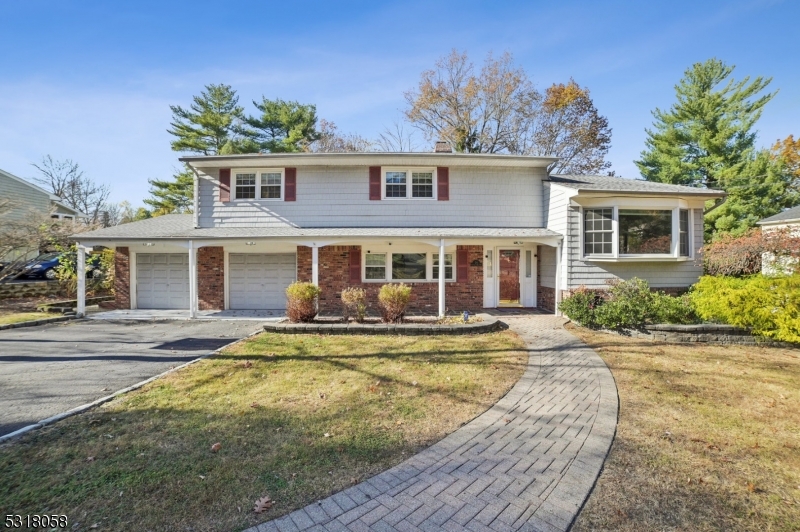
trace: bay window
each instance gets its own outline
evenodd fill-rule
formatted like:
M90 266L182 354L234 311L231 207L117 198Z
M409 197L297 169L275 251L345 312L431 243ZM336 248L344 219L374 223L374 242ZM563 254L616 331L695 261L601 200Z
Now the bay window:
M583 256L597 260L613 260L629 258L643 260L647 257L658 259L687 258L691 256L691 217L689 209L602 207L602 208L584 208L582 226Z

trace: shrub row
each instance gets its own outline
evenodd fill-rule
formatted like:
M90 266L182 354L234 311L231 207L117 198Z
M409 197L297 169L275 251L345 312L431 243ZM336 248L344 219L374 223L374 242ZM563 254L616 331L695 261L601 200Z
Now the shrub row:
M681 324L697 323L698 319L688 296L673 297L661 292L652 292L646 280L634 278L626 281L613 281L609 283L609 289L600 291L592 290L581 287L560 303L559 310L574 321L586 327L611 329L640 328L648 324L660 323Z
M287 301L287 317L293 322L310 322L316 317L318 299L321 292L318 286L307 282L294 282L286 289ZM409 304L412 288L400 282L400 284L384 284L379 291L378 299L383 321L390 323L401 323ZM367 304L367 294L365 289L352 287L342 291L341 295L343 316L346 322L352 317L359 323L365 319Z

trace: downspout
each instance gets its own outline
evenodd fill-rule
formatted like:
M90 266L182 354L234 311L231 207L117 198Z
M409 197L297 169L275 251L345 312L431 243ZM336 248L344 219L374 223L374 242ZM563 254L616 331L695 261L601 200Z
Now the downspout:
M188 163L187 165L192 171L194 175L193 194L193 228L199 228L199 181L200 177L195 168Z
M703 215L704 216L713 211L724 204L727 201L728 197L727 195L723 197L721 201L717 203L708 209L704 210Z

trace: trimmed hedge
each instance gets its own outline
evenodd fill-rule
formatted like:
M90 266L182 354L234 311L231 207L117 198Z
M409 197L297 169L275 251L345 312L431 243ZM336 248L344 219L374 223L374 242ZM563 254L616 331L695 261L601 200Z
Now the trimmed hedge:
M800 342L800 273L789 276L779 277L770 277L759 275L741 278L708 276L701 277L691 293L691 300L699 316L705 320L724 323L738 327L751 328L753 333L778 341Z

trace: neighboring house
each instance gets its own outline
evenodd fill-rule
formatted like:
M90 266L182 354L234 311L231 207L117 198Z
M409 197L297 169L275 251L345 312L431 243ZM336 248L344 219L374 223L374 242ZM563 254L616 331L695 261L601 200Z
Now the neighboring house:
M284 309L286 286L295 280L316 282L322 290L318 308L327 315L340 312L339 292L349 286L364 287L373 303L382 284L402 281L413 286L411 310L431 314L507 306L538 307L553 311L563 294L582 285L602 289L608 279L642 277L659 289L682 291L695 282L703 270L695 256L702 245L704 201L724 196L718 191L609 177L547 175L554 158L485 154L430 153L275 154L181 157L196 172L195 214L163 216L78 235L82 246L102 245L116 248L118 308L187 308L193 316L198 309Z
M0 204L4 205L0 211L0 221L5 223L12 222L22 222L33 215L49 215L54 219L72 220L87 217L84 214L64 204L61 198L37 186L0 169ZM23 252L14 257L5 257L15 259L22 255L30 255L35 256L40 250L32 249Z
M787 230L796 236L800 236L800 206L796 206L773 216L760 220L757 224L761 226L762 231L766 231ZM762 273L766 275L773 275L785 273L792 269L797 260L790 257L785 257L778 259L770 252L762 254Z

